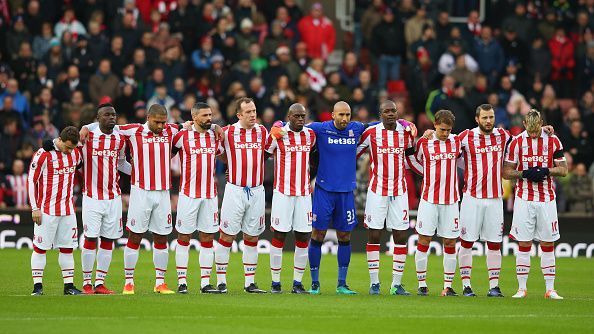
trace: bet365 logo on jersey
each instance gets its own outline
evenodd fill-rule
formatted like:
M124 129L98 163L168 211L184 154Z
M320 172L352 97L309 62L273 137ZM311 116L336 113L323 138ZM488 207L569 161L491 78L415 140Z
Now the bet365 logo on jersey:
M329 144L348 145L355 145L356 143L356 139L354 138L332 138L328 137L328 142Z

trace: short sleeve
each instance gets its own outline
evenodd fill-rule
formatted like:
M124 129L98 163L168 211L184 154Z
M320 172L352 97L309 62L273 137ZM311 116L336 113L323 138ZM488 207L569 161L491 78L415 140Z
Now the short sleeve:
M519 159L519 147L517 138L516 138L511 141L511 142L508 147L505 158L505 162L511 163L513 164L517 164Z

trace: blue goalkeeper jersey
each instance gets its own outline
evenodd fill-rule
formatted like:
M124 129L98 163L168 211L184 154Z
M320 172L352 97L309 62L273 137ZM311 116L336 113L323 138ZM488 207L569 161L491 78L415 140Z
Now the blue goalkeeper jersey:
M319 154L319 162L316 185L327 191L336 192L353 192L356 188L356 152L359 139L365 129L365 125L359 122L350 122L345 130L338 130L334 125L333 121L328 121L324 122L315 122L306 126L314 131L316 136L316 143Z

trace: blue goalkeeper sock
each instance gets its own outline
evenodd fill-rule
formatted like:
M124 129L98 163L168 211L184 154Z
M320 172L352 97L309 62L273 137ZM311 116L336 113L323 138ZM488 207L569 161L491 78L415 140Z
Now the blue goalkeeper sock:
M310 269L312 284L315 283L319 284L319 268L321 260L321 248L322 242L317 241L312 238L309 244L308 253Z
M351 256L351 248L350 241L343 242L339 241L337 257L338 263L338 286L346 286L346 279Z

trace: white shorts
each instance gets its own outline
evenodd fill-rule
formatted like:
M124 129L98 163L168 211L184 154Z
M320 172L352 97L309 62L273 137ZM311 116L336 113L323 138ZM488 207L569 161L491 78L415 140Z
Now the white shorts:
M82 214L83 228L85 237L92 238L102 237L110 239L119 239L123 234L122 211L122 201L120 196L110 200L99 200L83 195L82 204Z
M510 237L515 240L520 241L530 241L534 240L538 241L551 242L557 241L560 237L556 203L555 201L544 202L528 201L515 197L512 225L510 232Z
M479 240L500 243L502 242L504 218L503 215L503 202L502 198L493 198L477 199L466 192L462 200L460 208L460 223L461 233L460 238L465 241L472 242Z
M177 207L176 228L177 232L183 234L191 234L196 231L207 233L215 233L219 230L218 211L218 201L217 197L211 198L192 198L180 193Z
M221 210L221 215L220 230L226 234L231 235L236 235L241 231L246 234L252 236L258 236L265 231L265 191L263 186L259 186L251 188L244 188L227 182L225 189Z
M449 239L456 239L460 236L459 219L459 212L458 203L453 203L448 205L440 204L433 204L421 199L418 209L418 213L416 227L417 234L428 236L433 236L437 230L437 236Z
M172 223L170 195L168 190L156 190L152 191L141 189L132 185L130 193L130 200L126 228L134 233L142 234L148 231L160 235L169 235L173 228Z
M41 221L41 225L34 224L34 236L33 243L35 247L44 250L49 250L53 248L77 248L78 244L78 236L76 215L58 216L47 215L42 212Z
M312 231L312 203L310 195L304 196L288 196L274 189L272 201L271 216L271 227L275 230L281 232L289 232L293 230L297 232L308 233Z
M408 194L406 193L396 196L381 196L368 189L366 203L365 207L364 226L369 229L375 229L379 230L384 228L384 221L385 223L385 227L390 230L397 230L404 231L409 229L409 213Z

